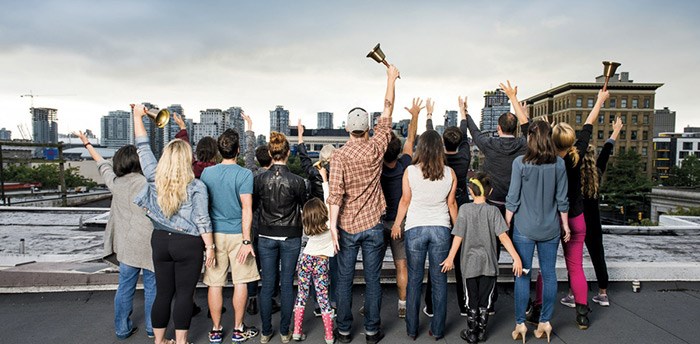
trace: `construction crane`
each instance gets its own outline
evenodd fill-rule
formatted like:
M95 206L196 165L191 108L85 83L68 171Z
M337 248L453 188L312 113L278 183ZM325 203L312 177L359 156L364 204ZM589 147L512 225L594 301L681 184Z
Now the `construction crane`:
M33 139L32 135L29 131L26 125L27 124L21 123L23 124L18 124L17 127L19 131L22 138L22 139L27 140L33 141Z
M30 90L28 94L24 94L19 96L23 98L26 97L32 98L31 99L30 104L31 102L31 108L35 107L34 106L33 102L35 97L56 97L71 96L75 96L75 94L69 94L49 95L42 95L34 94L32 90Z

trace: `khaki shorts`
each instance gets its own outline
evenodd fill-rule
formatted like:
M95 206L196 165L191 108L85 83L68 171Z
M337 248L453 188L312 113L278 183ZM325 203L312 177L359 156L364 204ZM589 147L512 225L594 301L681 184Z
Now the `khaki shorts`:
M207 286L216 287L222 287L226 285L227 272L231 267L231 272L233 284L244 284L250 282L259 280L260 278L255 259L252 255L248 256L243 264L237 262L237 255L242 245L242 234L232 234L214 233L214 242L216 246L216 263L214 267L205 269L203 281Z
M391 249L393 258L395 260L406 260L406 255L404 238L405 224L405 220L401 226L401 230L402 236L398 239L393 239L391 236L391 229L395 221L390 221L382 220L384 228L384 232L385 240L389 245Z

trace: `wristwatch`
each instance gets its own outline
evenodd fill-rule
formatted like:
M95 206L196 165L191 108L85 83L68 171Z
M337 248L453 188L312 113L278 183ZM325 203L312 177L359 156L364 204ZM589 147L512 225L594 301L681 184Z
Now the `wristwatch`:
M243 240L242 243L244 245L250 245L253 243L249 240Z

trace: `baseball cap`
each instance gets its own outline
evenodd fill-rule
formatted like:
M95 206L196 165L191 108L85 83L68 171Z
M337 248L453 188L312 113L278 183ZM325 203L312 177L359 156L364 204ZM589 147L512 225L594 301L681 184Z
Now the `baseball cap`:
M362 108L357 107L352 109L348 114L346 125L346 129L350 132L359 131L367 131L369 128L369 114Z

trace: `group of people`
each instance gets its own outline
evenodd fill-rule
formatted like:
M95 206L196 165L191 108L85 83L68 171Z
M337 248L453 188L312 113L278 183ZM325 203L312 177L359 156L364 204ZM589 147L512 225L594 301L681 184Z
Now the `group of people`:
M389 246L396 266L397 316L405 319L408 338L417 339L426 259L429 264L424 313L430 317L430 336L443 339L447 309L447 272L454 270L460 315L466 317L466 328L459 335L470 344L485 340L488 318L495 312L501 243L512 257L515 280L515 326L512 339L526 341L526 322L537 324L534 336L549 339L557 286L555 264L559 242L563 245L572 292L560 302L576 309L576 322L581 330L589 327L586 279L582 269L583 243L587 243L601 290L592 300L607 307L607 279L598 209L598 186L622 123L618 118L612 135L596 158L596 149L589 145L593 123L609 94L600 90L596 103L578 134L566 123L530 122L525 106L517 101L517 87L500 84L516 111L499 116L497 137L480 131L467 111L467 100L459 97L460 127L447 127L442 135L432 129L433 101L416 98L407 110L411 115L407 138L403 144L391 128L398 68L389 66L383 112L370 136L369 113L360 107L350 110L345 124L351 138L340 148L324 146L318 163L313 164L306 150L301 122L298 127L298 153L307 178L293 174L287 166L291 145L283 133L271 132L269 144L255 148L251 117L245 115L247 141L245 167L237 164L240 134L230 128L217 138L200 139L193 153L183 121L176 113L172 117L182 130L167 144L159 161L152 153L142 119L147 110L143 105L133 105L135 145L121 147L110 161L102 158L82 133L78 133L114 196L105 238L105 254L119 264L119 284L115 297L115 333L122 340L137 331L130 318L137 279L142 270L145 294L146 332L158 344L186 344L193 311L194 292L204 266L203 282L208 286L208 308L212 323L210 343L223 342L223 292L229 273L233 285L231 341L241 342L260 335L260 343L268 343L273 336L272 312L281 311L278 331L282 343L306 340L302 322L308 297L315 297L318 306L315 313L323 319L325 343L352 342L353 286L358 255L361 250L366 295L362 309L366 343L377 344L384 336L381 325L382 289L379 280L386 251ZM469 179L470 156L468 134L486 158L481 171ZM538 248L539 270L534 301L529 297L534 248ZM256 313L259 303L262 330L244 324L245 312ZM427 109L427 131L417 136L419 113ZM165 339L166 329L172 317L176 339Z

